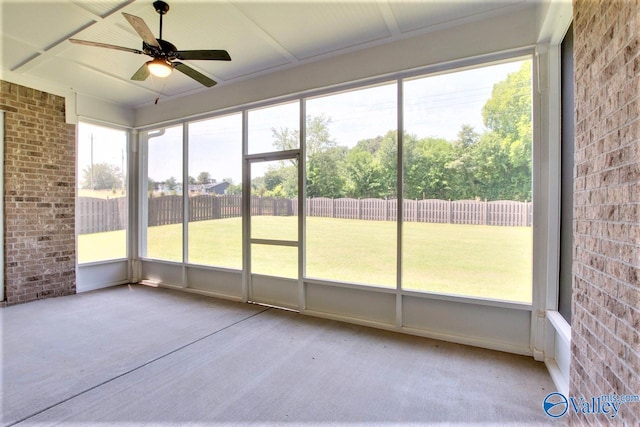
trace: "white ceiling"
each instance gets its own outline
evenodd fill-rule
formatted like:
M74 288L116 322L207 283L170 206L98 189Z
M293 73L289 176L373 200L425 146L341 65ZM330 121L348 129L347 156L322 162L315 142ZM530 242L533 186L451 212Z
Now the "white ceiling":
M183 61L213 79L222 85L324 58L472 21L509 13L537 0L370 0L358 1L300 0L296 1L238 0L174 0L168 2L171 8L163 22L163 37L182 50L199 49L226 49L232 57L232 62L206 61ZM150 103L159 95L169 98L216 88L207 88L176 71L165 79L150 77L145 82L131 81L130 76L149 58L127 52L73 44L68 41L69 37L140 49L142 41L120 12L125 12L143 18L154 34L158 37L159 17L149 0L0 0L2 31L0 56L2 68L0 78L24 84L54 86L129 107L134 107Z

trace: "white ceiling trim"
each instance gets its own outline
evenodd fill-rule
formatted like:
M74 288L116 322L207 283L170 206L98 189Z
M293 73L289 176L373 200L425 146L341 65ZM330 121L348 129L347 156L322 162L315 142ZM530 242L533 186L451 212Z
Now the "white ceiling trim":
M384 19L388 29L392 37L399 37L402 33L399 26L388 0L378 0L377 4L380 11Z
M238 18L248 25L249 29L256 35L266 42L289 61L292 62L296 62L297 58L289 51L276 40L272 37L262 28L250 18L243 13L237 6L230 2L228 2L232 10L236 13Z

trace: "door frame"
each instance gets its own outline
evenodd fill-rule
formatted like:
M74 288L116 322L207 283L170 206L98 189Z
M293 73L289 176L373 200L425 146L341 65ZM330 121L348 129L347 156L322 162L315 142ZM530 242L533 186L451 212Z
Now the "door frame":
M278 306L299 310L303 309L301 303L303 296L300 291L304 274L302 261L304 240L303 232L304 204L302 164L302 149L297 149L255 154L247 154L246 143L243 158L243 281L243 301ZM298 237L296 241L288 240L251 238L251 166L257 163L297 159L298 177L298 218L297 222L298 230ZM292 279L253 273L251 262L251 249L253 244L269 245L298 248L297 260L298 274L296 279ZM256 289L255 285L261 286L265 292L260 296ZM281 289L274 289L277 285Z

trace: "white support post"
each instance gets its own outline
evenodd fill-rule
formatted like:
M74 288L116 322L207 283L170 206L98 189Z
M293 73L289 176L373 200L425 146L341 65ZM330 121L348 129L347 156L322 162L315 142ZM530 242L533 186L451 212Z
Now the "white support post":
M403 133L404 129L403 118L403 80L398 78L397 83L397 219L397 261L396 265L397 273L396 296L396 311L395 315L396 327L400 328L403 324L402 305L402 256L404 207L403 190Z
M127 257L129 261L129 265L128 274L130 283L137 283L140 279L140 265L139 261L140 253L139 249L140 233L140 213L136 206L135 200L140 200L140 194L147 194L141 190L141 186L145 180L141 178L140 169L140 157L139 153L140 141L140 135L137 130L133 130L128 133L128 145L127 149L128 157L127 162L128 166L127 179L127 205L128 209L127 240Z
M242 110L242 156L243 160L242 165L242 235L243 260L242 281L242 300L248 303L249 295L249 287L251 263L251 250L249 241L251 237L250 219L251 211L251 184L250 163L247 158L248 150L248 110Z
M304 277L306 274L306 172L306 112L306 102L304 98L300 98L300 127L299 131L300 139L300 153L298 161L298 262L298 267L299 271L298 278L298 308L302 313L306 308L306 298L304 284Z
M189 152L188 133L188 123L186 122L182 124L183 133L182 142L182 152L183 156L182 161L182 197L183 203L182 226L182 246L183 250L182 261L182 281L181 285L186 288L188 285L186 264L189 258L188 247L189 214L190 202L189 198L188 167Z

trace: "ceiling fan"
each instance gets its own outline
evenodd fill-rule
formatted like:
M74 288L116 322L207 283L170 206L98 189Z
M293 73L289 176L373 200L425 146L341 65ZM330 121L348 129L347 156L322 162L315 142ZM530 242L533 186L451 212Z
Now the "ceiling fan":
M210 88L217 83L208 77L183 63L175 60L207 60L232 61L226 50L178 50L174 44L162 39L163 17L169 10L169 5L163 1L158 0L153 3L154 8L160 16L159 38L156 39L143 19L125 12L121 13L142 39L142 50L118 46L104 43L94 42L70 38L70 42L78 44L112 49L147 55L154 58L141 66L132 76L130 80L143 81L151 74L160 77L167 77L174 68L205 86Z

